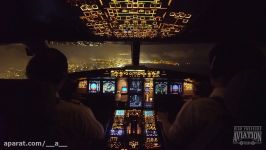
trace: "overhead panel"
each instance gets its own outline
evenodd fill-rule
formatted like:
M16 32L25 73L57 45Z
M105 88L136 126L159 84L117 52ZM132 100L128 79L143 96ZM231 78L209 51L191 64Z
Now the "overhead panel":
M158 38L170 37L175 35L183 31L186 26L189 22L192 16L190 13L176 10L172 11L173 10L171 6L173 0L65 0L69 5L73 6L73 9L78 9L80 12L80 19L85 23L88 28L94 35L99 36L112 37L119 38L141 38L139 39L148 38Z

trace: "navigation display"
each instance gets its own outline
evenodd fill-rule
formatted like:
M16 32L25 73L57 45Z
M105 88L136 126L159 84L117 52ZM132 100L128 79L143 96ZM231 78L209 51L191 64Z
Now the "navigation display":
M133 80L132 82L131 80L130 88L130 92L134 93L138 93L142 92L142 88L143 84L142 81L138 80Z
M170 93L173 94L181 94L182 92L182 83L172 83L170 86Z
M103 93L110 93L114 94L115 92L115 81L103 81Z
M91 93L99 93L100 91L100 81L89 81L88 92Z
M129 106L132 108L137 108L142 107L142 105L141 96L139 95L131 95L130 98Z
M167 94L167 82L155 82L155 94L159 94L163 95Z

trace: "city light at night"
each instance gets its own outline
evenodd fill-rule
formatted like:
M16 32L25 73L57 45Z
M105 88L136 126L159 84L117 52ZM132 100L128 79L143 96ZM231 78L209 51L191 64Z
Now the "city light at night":
M123 67L131 64L131 59L119 59L111 58L109 59L93 59L88 62L73 63L69 62L69 64L68 69L69 73L86 71L98 69L114 68ZM25 69L20 69L22 70L11 68L10 67L7 71L3 72L0 73L0 78L5 79L21 79L26 78L25 73ZM164 65L171 65L175 66L178 64L179 67L179 63L177 62L173 62L165 60L147 60L147 61L140 62L145 64Z

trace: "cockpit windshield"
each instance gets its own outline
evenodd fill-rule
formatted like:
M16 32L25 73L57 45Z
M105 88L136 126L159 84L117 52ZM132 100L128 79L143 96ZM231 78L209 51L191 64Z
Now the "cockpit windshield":
M193 43L188 44L180 43L176 44L174 43L170 44L152 43L147 43L143 42L140 47L140 65L152 68L172 70L174 71L192 73L207 75L208 73L208 54L210 50L215 44L210 43ZM121 42L86 43L76 42L48 42L48 46L60 50L67 56L69 65L69 73L87 71L101 69L125 67L132 64L131 51L131 43ZM0 58L1 62L0 69L0 79L25 79L25 69L27 64L31 57L26 55L25 51L27 47L23 44L16 44L0 45ZM265 54L266 52L266 47L259 47Z
M61 51L67 56L69 65L69 71L70 73L75 72L79 72L93 70L109 68L114 68L123 67L131 64L131 45L129 44L120 44L110 43L105 43L99 44L95 43L90 45L74 45L70 43L66 44L50 44L49 47L52 47L57 49Z
M207 74L208 72L208 53L213 46L213 44L208 44L204 43L198 44L162 44L156 43L158 44L142 44L141 46L140 59L140 64L143 65L154 68L165 69L176 71L193 73L202 74Z
M31 57L27 56L26 53L25 48L26 50L26 45L17 43L15 44L0 45L0 79L22 79L26 78L25 75L25 69L27 65L27 64Z

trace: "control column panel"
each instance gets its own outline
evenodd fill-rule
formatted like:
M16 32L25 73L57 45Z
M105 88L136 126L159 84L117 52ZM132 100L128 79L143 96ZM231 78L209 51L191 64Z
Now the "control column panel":
M108 147L111 149L161 149L162 145L162 140L159 135L160 132L156 122L156 119L155 114L153 110L144 110L132 109L130 110L117 110L116 109L114 118L108 137Z

